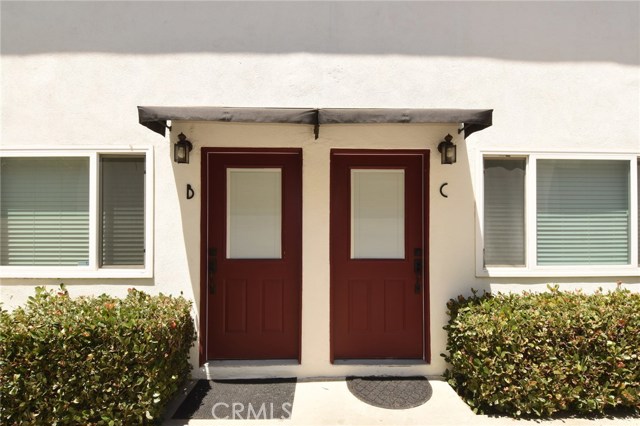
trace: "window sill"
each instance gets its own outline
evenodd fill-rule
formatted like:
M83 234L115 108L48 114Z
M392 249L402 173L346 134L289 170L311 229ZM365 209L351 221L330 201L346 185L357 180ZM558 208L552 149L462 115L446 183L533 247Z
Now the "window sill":
M634 266L592 267L579 266L577 267L552 267L524 268L503 267L505 268L495 267L486 269L482 268L476 270L476 277L572 277L626 277L631 276L640 277L640 267Z
M30 267L27 268L3 267L0 270L0 278L24 278L31 279L46 278L50 279L67 278L67 279L76 278L80 279L85 278L127 278L131 279L140 278L153 278L153 272L150 268L140 269L120 269L110 268L100 269L78 268L70 269L66 268L44 267L40 268Z

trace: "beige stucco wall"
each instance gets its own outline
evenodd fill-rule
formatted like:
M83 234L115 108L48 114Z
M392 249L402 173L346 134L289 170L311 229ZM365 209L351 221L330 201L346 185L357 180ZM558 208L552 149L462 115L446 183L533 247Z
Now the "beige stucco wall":
M273 366L217 366L208 372L218 376L294 374L301 376L339 376L349 374L441 374L446 366L439 355L445 347L446 300L473 288L500 290L544 289L548 282L560 283L564 288L613 288L618 279L637 292L640 285L640 275L587 277L476 277L476 225L475 194L482 150L640 154L639 4L576 3L553 6L548 3L451 3L273 4L145 4L103 3L18 4L3 2L1 8L2 29L0 146L4 150L68 147L154 147L154 262L152 279L0 279L0 299L6 308L22 304L37 285L67 284L71 295L110 293L123 296L132 285L149 292L181 293L199 303L200 148L205 146L296 147L303 148L303 275L302 364ZM330 365L329 355L329 149L346 148L430 148L430 305L432 362L428 366ZM195 145L190 165L173 164L170 141L137 124L136 105L320 107L494 108L494 125L464 141L452 125L360 125L322 126L317 142L309 126L214 123L173 123L171 142L182 130ZM458 162L452 166L439 165L436 145L447 132L457 136ZM186 183L193 185L197 196L186 201ZM441 198L437 189L446 181L449 198Z

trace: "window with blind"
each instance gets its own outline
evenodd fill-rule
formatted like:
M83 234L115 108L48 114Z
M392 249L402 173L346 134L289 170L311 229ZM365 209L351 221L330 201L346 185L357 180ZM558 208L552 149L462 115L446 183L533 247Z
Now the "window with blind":
M537 264L542 265L623 265L630 263L630 225L629 180L630 167L628 161L582 160L537 160Z
M56 158L1 158L0 211L0 265L41 266L76 266L89 264L89 159L80 157Z
M65 156L7 156L0 158L0 264L3 276L34 277L47 273L62 277L76 276L71 272L65 274L60 272L77 270L89 273L102 268L136 270L146 273L147 216L145 187L147 178L145 173L146 155L103 154L95 153L81 153Z
M601 159L585 156L574 158L554 158L549 155L531 154L526 157L508 156L487 156L483 158L483 197L482 224L478 248L483 251L478 254L478 270L505 276L522 274L534 276L539 273L574 274L584 266L584 276L614 271L623 275L636 274L640 263L640 159L632 156L616 155Z
M101 170L100 182L101 250L101 266L117 266L140 267L144 266L145 244L145 229L144 196L145 188L144 175L145 171L144 162L144 157L102 157L100 162Z
M514 158L494 159L486 158L484 162L484 244L484 259L485 265L500 266L525 266L525 158Z

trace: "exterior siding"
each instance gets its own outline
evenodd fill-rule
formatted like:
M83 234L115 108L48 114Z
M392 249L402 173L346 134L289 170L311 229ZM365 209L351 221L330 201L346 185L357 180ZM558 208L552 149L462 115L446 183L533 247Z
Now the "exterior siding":
M2 2L1 111L0 143L2 151L151 147L154 167L153 278L0 278L0 300L5 308L23 304L36 285L67 284L72 296L106 293L123 296L131 286L153 293L183 294L195 302L194 317L199 317L200 259L200 148L205 147L282 147L303 149L303 239L302 364L273 367L214 367L216 376L270 375L293 374L301 377L340 376L351 374L441 374L447 366L439 355L445 348L446 301L473 288L500 291L544 290L549 282L567 289L614 288L618 279L634 291L640 291L640 268L623 276L531 276L479 277L476 272L477 188L482 185L482 152L526 153L629 154L640 156L640 5L634 2L540 3L471 2L341 3L74 3ZM332 365L329 361L329 153L332 148L431 149L429 236L431 365ZM321 125L319 140L314 140L313 127L300 125L175 122L167 139L137 124L137 105L196 106L442 108L494 108L493 126L464 140L454 125ZM447 133L454 134L459 156L456 165L441 165L436 147ZM194 145L189 165L173 163L172 143L182 131ZM186 200L186 184L193 186L195 198ZM440 197L439 188L446 181L449 198Z

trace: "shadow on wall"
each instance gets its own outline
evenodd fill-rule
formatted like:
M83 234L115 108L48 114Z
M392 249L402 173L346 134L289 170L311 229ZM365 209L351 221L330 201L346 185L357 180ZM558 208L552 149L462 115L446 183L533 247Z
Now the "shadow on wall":
M132 54L212 53L292 53L297 52L376 55L385 54L455 57L481 57L529 61L598 61L637 65L640 61L640 4L636 2L295 2L3 2L1 6L1 50L3 55L24 55L54 52L98 52Z

